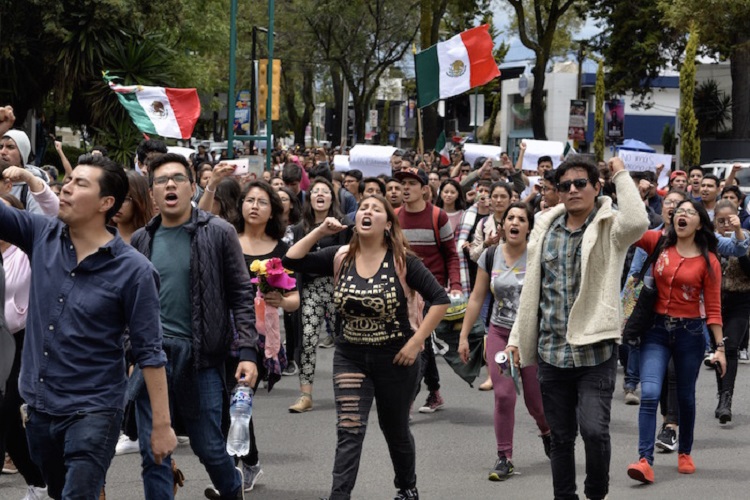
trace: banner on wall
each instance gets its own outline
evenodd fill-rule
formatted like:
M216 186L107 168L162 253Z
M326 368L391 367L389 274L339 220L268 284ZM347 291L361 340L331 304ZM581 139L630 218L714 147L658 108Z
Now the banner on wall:
M569 121L568 140L581 141L585 140L586 124L586 112L587 104L585 100L571 100L570 109Z
M623 99L613 99L605 102L605 139L608 144L622 144L624 137L624 123L625 105Z

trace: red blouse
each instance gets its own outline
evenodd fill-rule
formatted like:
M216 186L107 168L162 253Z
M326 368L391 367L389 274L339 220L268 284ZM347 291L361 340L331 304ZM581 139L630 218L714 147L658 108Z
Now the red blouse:
M714 253L709 253L710 272L702 255L689 258L682 257L674 246L663 250L657 259L653 269L653 273L658 291L658 297L655 307L655 313L680 318L701 318L701 291L703 296L707 324L722 325L721 306L721 268L719 260ZM662 233L661 229L646 232L635 245L649 253L653 252Z

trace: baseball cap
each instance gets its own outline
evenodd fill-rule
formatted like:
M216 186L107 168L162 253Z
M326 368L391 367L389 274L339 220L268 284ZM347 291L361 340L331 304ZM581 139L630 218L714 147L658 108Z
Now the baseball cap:
M402 181L407 178L412 178L418 180L423 186L428 184L428 177L425 171L415 167L410 167L395 173L394 177L400 181Z
M687 178L687 173L684 171L680 170L676 170L670 174L670 182L679 176L683 176L683 177Z

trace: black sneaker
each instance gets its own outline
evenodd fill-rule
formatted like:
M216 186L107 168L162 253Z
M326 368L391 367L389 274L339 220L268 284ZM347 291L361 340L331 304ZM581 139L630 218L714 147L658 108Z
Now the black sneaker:
M547 434L541 436L543 443L545 455L549 458L550 458L551 452L551 434Z
M677 446L677 433L673 428L663 424L655 442L655 446L662 451L666 453L670 453L676 450Z
M402 489L398 489L397 493L395 498L394 496L394 500L418 500L419 496L417 488Z
M504 457L500 457L497 461L492 471L490 471L488 479L491 481L505 481L512 475L514 471L514 467L511 461Z

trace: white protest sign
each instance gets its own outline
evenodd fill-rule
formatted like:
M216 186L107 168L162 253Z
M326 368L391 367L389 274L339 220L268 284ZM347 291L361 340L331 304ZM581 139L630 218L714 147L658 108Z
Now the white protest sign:
M376 177L382 174L390 176L392 174L391 161L391 157L397 148L389 146L366 145L358 144L353 147L349 153L349 168L361 170L363 177Z
M345 172L350 170L349 161L349 155L334 155L333 162L334 170L338 171Z
M541 183L541 177L537 176L528 176L529 185L525 189L520 196L522 200L529 196L534 189L535 186Z
M475 160L480 157L485 157L489 159L500 160L500 155L503 149L499 146L468 143L463 144L464 159L473 166Z
M524 154L523 161L522 170L536 171L539 158L543 156L550 156L552 160L554 170L561 164L565 146L562 142L554 141L531 140L527 139L523 141L526 145L526 149Z
M623 162L628 171L649 171L656 172L658 165L665 165L661 173L657 183L660 188L665 187L669 181L670 168L672 160L672 155L666 154L662 154L650 153L620 149L618 152L618 156Z

